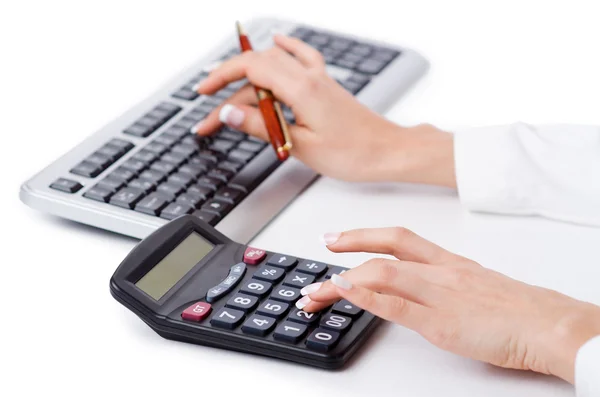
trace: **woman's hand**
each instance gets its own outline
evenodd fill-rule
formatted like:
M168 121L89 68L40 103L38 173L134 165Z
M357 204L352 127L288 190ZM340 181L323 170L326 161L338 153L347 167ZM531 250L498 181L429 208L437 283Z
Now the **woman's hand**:
M424 125L411 128L402 128L385 119L361 104L326 73L325 64L320 53L296 38L275 35L276 46L264 52L248 52L227 61L211 72L197 87L200 94L210 95L232 82L246 78L254 85L271 90L277 98L291 108L296 118L296 125L291 126L290 133L293 144L291 154L321 174L345 180L360 181L405 181L455 186L452 136L433 127ZM199 135L207 135L213 132L224 122L230 126L262 139L269 140L260 111L256 107L256 95L251 86L245 86L194 128Z
M587 340L600 333L600 307L573 299L553 291L523 283L481 266L475 262L447 251L403 228L365 229L324 235L327 246L333 252L369 252L393 255L399 260L373 259L322 284L313 284L302 289L303 298L297 302L297 306L307 312L318 311L342 298L382 318L412 329L440 348L465 356L503 367L528 370L554 375L573 383L575 358L578 350Z

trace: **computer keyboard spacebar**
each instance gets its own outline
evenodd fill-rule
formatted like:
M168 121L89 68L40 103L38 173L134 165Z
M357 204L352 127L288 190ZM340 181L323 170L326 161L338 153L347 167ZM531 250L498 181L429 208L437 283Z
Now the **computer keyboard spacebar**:
M281 163L277 158L273 149L270 147L265 149L247 164L235 177L231 179L228 185L242 190L248 193L255 189L258 185L278 167Z

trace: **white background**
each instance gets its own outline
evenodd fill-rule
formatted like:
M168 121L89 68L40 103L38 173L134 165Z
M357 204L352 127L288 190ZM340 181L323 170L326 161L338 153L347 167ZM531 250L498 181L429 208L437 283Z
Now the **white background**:
M0 395L193 395L282 396L340 394L352 396L376 395L429 396L572 396L572 386L549 377L503 370L451 355L429 346L419 336L395 326L384 325L348 370L328 372L276 361L163 340L109 296L108 282L113 270L134 244L135 240L46 216L22 205L17 198L19 184L148 94L213 46L215 40L232 33L234 20L267 15L292 19L412 47L423 53L433 64L428 76L386 116L402 124L429 122L446 128L523 121L535 123L563 122L600 124L600 26L597 2L505 1L501 2L465 1L252 1L201 1L1 2L0 9L0 119L2 143L0 190L1 232L0 311ZM366 259L366 255L333 256L318 242L320 233L362 226L404 225L443 245L524 281L546 286L599 304L600 230L540 220L469 214L462 209L454 191L414 186L347 184L321 178L253 242L265 248L353 266Z

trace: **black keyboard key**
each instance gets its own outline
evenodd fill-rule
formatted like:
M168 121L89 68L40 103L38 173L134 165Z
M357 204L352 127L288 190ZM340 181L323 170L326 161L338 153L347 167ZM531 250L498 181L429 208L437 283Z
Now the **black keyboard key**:
M108 158L109 158L111 163L115 161L122 156L123 153L121 149L110 145L105 145L98 149L96 153L104 156Z
M234 176L234 174L232 171L216 168L212 170L206 175L209 177L221 180L222 182L226 182Z
M254 310L258 302L258 298L254 296L238 293L228 300L226 307L232 308L247 313Z
M122 139L115 138L108 142L107 145L113 146L119 148L122 152L123 154L129 151L130 150L134 147L133 143L130 142Z
M212 164L219 162L219 161L223 156L223 155L217 152L209 150L202 150L197 156L201 158L211 162Z
M324 263L316 262L312 261L304 260L298 266L296 270L300 272L310 274L316 277L320 276L326 272L328 268Z
M188 162L189 165L192 165L205 168L207 170L212 167L213 167L216 162L202 157L198 157L194 156L195 157L190 158Z
M350 48L350 52L365 57L369 55L371 53L372 49L370 46L362 44L356 44Z
M196 185L189 187L186 193L189 194L196 196L204 200L206 200L211 197L214 191L210 188L205 186L201 186Z
M207 170L205 167L189 164L187 164L179 168L178 172L184 174L189 175L195 180L203 174Z
M298 262L297 258L288 255L276 254L268 259L267 263L270 265L282 268L287 271L293 268Z
M193 91L188 89L183 88L179 90L172 94L172 96L177 98L190 101L194 100L198 98L199 94Z
M214 139L211 144L210 143L209 149L219 152L223 153L227 153L229 151L235 146L235 142L233 142L228 140L220 139Z
M173 164L177 167L178 167L187 161L186 157L179 153L172 152L168 152L161 156L159 160Z
M366 59L359 64L356 69L360 72L370 74L377 74L386 66L388 62L374 59Z
M270 299L276 300L291 304L295 302L300 296L300 290L295 288L284 286L280 286L275 289L271 295Z
M132 125L123 131L124 133L138 137L146 137L150 135L154 130L154 126L152 124L148 125L148 123L145 124L137 122Z
M154 170L149 169L143 172L139 175L139 179L142 179L147 180L151 182L156 185L166 180L166 176L164 173Z
M178 173L173 174L168 178L167 182L172 183L170 184L180 185L186 188L191 185L194 181L194 178L188 174L178 172Z
M302 40L306 39L307 38L314 33L312 30L302 27L297 27L290 35L290 36L298 38Z
M161 125L163 124L172 117L172 113L166 110L161 109L159 108L155 108L155 109L146 114L146 117L152 118L158 120Z
M106 188L102 187L102 185L96 185L91 188L85 193L83 195L84 197L92 199L97 201L104 202L108 202L109 198L114 192Z
M171 220L183 215L191 213L193 210L193 208L185 204L179 203L171 203L160 213L160 217L166 219Z
M126 168L120 167L116 168L113 172L109 174L109 177L122 180L123 181L128 182L136 177L136 173Z
M244 194L243 192L237 189L229 187L224 187L220 189L215 193L215 198L224 201L234 204L240 201Z
M340 59L343 59L350 62L354 63L358 63L362 61L363 59L363 57L359 55L351 53L346 53L342 55Z
M267 300L260 305L256 313L266 316L272 317L278 320L282 318L288 310L290 306L289 304L283 302L279 302L272 300Z
M83 161L69 171L72 173L86 177L93 178L99 175L103 170L103 168L97 164L92 163L85 161Z
M226 202L219 200L215 199L211 199L203 205L201 209L208 212L212 212L217 214L222 217L226 214L231 210L233 206Z
M255 153L237 149L235 149L228 153L228 158L233 161L241 162L242 163L246 163L248 162L254 157Z
M270 332L275 326L275 319L267 317L258 315L252 315L242 326L242 332L258 336L264 336Z
M213 226L214 226L219 222L220 218L217 214L215 214L200 210L192 212L192 215Z
M263 265L258 269L257 269L253 275L253 278L270 282L274 284L278 283L284 276L285 274L284 270L280 268L271 267L269 266Z
M320 323L320 327L330 329L338 332L343 333L350 327L352 320L348 317L342 316L338 314L328 313L322 317Z
M188 158L195 153L196 153L197 149L194 146L185 144L179 144L172 147L172 152L175 153L181 154L183 156L187 159Z
M266 150L261 152L249 163L230 181L229 185L233 187L239 188L246 192L250 192L278 167L280 163L277 158L274 150Z
M238 162L231 161L225 160L226 161L222 161L218 164L218 168L223 169L229 170L233 172L238 172L243 166L243 164Z
M120 189L125 186L126 182L124 180L115 178L109 176L100 181L97 186L101 187L105 189L109 190L113 193L114 193Z
M236 131L227 130L223 130L219 132L214 135L219 138L224 139L235 142L243 141L246 137L246 135L240 132Z
M237 148L246 151L255 153L263 149L265 145L262 143L258 142L244 141L243 141L238 144Z
M198 196L191 194L183 194L179 196L178 196L176 200L176 202L188 205L193 208L198 208L205 201Z
M306 286L311 284L315 281L315 277L311 275L295 272L287 276L287 277L284 281L283 285L302 289Z
M83 186L79 182L72 180L64 178L60 178L53 182L50 186L50 188L64 192L70 193L74 193L80 190Z
M148 151L152 152L158 155L162 155L164 153L168 150L168 146L159 143L153 142L151 142L145 146L144 149Z
M174 196L175 197L182 193L186 189L182 186L177 184L170 183L166 182L168 183L163 183L158 186L157 188L157 192L160 193L165 193L170 196Z
M154 163L150 166L151 171L152 170L157 171L163 174L167 175L173 172L177 167L175 164L162 161L159 161Z
M334 304L332 308L332 312L343 315L348 317L355 318L359 317L364 311L357 306L346 300L341 300Z
M234 329L243 321L244 317L244 312L238 310L227 308L223 308L213 315L210 321L211 325L216 327L230 329Z
M154 139L153 142L159 143L164 145L170 147L176 144L179 140L179 138L174 136L164 133Z
M155 161L158 157L157 153L145 150L141 150L133 156L132 155L132 159L143 162L148 165Z
M170 127L164 132L163 136L169 136L173 137L177 139L180 139L190 134L189 129L182 128L184 127L181 126L175 125Z
M185 128L189 131L197 122L197 121L193 119L188 117L185 117L178 121L177 125L181 127Z
M135 207L135 211L136 211L151 215L156 216L168 205L168 201L162 196L156 193L152 193L137 203Z
M121 167L128 169L134 172L136 175L142 172L147 166L145 162L134 159L128 159L128 160L121 164Z
M110 200L110 204L126 208L132 209L139 200L143 197L143 193L138 190L130 188L124 188L119 190L116 194L112 196Z
M273 335L274 340L282 341L290 343L296 343L303 339L308 327L305 325L298 323L290 322L286 321L286 322L280 324L276 329Z
M376 48L370 57L379 60L387 62L389 62L400 54L398 51L394 50L387 49L381 48Z
M334 38L329 42L328 47L332 49L340 51L344 51L348 49L352 44L352 41L348 39L342 38L336 37L338 38Z
M300 323L308 325L312 325L312 324L317 322L319 318L320 314L316 312L309 313L299 309L295 308L288 316L288 320L291 321Z
M352 61L344 58L340 58L335 60L335 65L340 67L343 68L353 70L357 68L358 64L358 62Z
M139 178L129 182L128 187L134 188L139 190L147 194L155 188L156 186L154 183L148 180Z
M203 176L197 179L196 185L208 187L214 191L219 190L217 189L223 185L223 181L209 176Z
M268 282L251 279L244 284L240 289L240 292L246 294L256 296L260 298L264 297L266 295L270 292L272 288L272 284L268 283Z
M96 164L102 168L102 169L106 169L112 162L110 158L100 153L96 152L86 158L86 161L91 163Z
M334 331L329 330L322 328L316 328L311 334L306 341L306 345L309 349L321 352L326 352L333 348L338 341L340 336L340 334Z
M181 107L177 105L167 102L161 102L157 107L157 108L164 109L168 111L173 115L177 114L181 109Z

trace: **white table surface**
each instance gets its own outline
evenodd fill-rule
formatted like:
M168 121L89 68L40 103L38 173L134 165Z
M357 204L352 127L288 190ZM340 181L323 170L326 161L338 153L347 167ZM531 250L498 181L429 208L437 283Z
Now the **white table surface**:
M231 33L233 20L266 14L289 18L411 46L423 52L433 62L430 74L386 116L402 124L429 122L445 127L526 121L534 123L557 122L600 123L600 53L597 40L600 30L594 3L564 2L561 8L541 2L505 1L492 7L490 2L373 1L359 3L314 1L142 2L105 1L94 6L87 2L4 2L0 7L0 123L2 134L1 183L2 241L0 356L3 368L0 395L108 395L163 396L168 395L299 396L335 394L350 396L574 396L571 385L546 376L500 369L446 353L429 345L421 337L398 326L384 324L348 368L334 373L263 358L164 340L109 296L108 280L136 240L54 218L29 209L17 200L18 184L142 98L213 45L210 38ZM455 191L398 184L350 184L322 178L303 194L254 240L254 246L351 266L361 264L369 255L334 255L321 246L319 234L348 228L403 225L440 244L511 276L600 304L600 230L538 219L469 214L461 206Z

